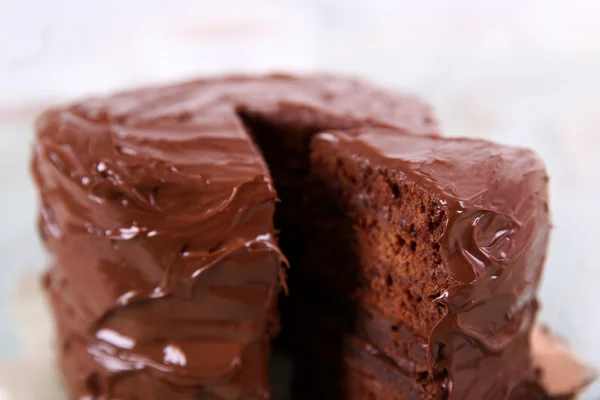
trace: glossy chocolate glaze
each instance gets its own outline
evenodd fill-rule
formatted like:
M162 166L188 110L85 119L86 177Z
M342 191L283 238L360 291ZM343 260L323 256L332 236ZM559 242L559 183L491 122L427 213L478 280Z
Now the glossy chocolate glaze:
M277 330L276 298L282 286L281 264L286 262L278 248L272 223L276 196L267 166L242 124L240 111L312 126L316 119L330 129L364 126L397 126L418 133L435 133L436 127L428 107L411 98L399 96L352 80L327 77L296 78L276 75L255 78L235 77L204 80L123 93L105 98L95 98L45 112L38 118L33 171L41 196L40 231L51 259L45 282L54 307L60 337L62 368L75 399L193 399L269 399L269 387L266 374L270 339Z
M322 133L315 140L329 142L337 153L353 157L376 168L384 168L397 175L399 179L421 187L433 194L446 216L443 234L435 240L444 254L442 267L453 283L433 303L440 303L446 310L445 315L437 324L429 337L428 354L429 371L432 377L446 376L444 384L450 400L503 400L529 393L526 387L532 372L529 338L537 307L536 292L542 270L551 225L547 200L547 177L543 164L533 152L477 140L403 136L396 131L381 129L367 129L338 133ZM372 354L381 357L386 356L375 349Z

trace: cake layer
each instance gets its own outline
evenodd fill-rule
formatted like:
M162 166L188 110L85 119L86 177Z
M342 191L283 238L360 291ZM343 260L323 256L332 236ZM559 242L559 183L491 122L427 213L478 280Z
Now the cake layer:
M311 320L310 325L306 324L291 325L295 340L291 344L296 352L300 354L317 346L319 342L327 342L327 346L336 347L338 352L343 352L344 341L346 337L356 340L364 349L379 353L399 370L403 374L416 378L428 372L427 357L427 342L408 329L400 320L384 317L376 311L365 309L363 305L357 305L352 315L353 319L341 315L342 308L317 295L310 298L304 298L300 300L304 306L302 310L293 310L297 322Z

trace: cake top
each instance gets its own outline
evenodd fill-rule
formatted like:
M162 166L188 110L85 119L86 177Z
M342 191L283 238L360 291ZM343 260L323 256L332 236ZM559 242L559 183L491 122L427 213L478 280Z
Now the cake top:
M270 115L291 112L297 114L293 119L300 120L313 118L316 111L331 120L346 119L357 122L355 126L365 125L399 127L409 129L415 133L437 133L436 122L430 107L415 97L397 93L368 84L356 79L327 75L297 76L273 74L261 76L229 76L191 81L166 87L162 86L120 93L103 99L91 99L83 104L88 107L104 108L118 120L125 121L129 124L150 123L157 120L173 118L181 120L192 119L196 116L212 114L215 109L226 108L234 110L244 110L265 115Z
M268 75L260 77L229 77L193 81L171 86L150 88L121 93L108 97L88 99L79 103L46 111L37 121L38 141L81 187L86 187L90 195L107 205L118 203L122 206L155 212L163 212L201 215L228 201L235 188L260 176L269 177L268 168L241 121L241 110L302 125L312 123L316 119L327 120L330 127L348 124L355 126L365 125L398 126L420 132L434 132L436 128L430 108L419 100L373 87L356 80L324 76L296 77L281 75ZM275 197L273 189L266 196ZM155 190L159 181L160 191ZM198 202L198 196L206 201Z
M547 178L543 164L534 152L480 140L446 138L408 135L396 130L370 128L338 132L322 133L314 139L331 146L336 155L350 157L368 168L385 170L397 179L432 194L432 206L442 208L446 217L441 235L431 239L441 247L445 256L441 266L452 284L434 301L446 307L445 315L432 332L429 339L429 353L430 373L434 375L446 372L448 376L447 389L451 399L483 398L502 390L510 391L521 384L529 368L526 355L529 350L529 332L537 307L535 295L541 274L550 227L547 199Z

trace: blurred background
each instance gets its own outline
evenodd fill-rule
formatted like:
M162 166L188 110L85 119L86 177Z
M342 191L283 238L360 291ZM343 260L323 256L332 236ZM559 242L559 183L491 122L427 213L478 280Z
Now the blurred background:
M446 135L486 137L504 143L533 147L545 158L552 180L552 205L555 226L541 294L543 305L540 319L569 340L577 353L600 370L600 312L598 308L600 269L597 246L600 169L600 0L509 0L499 1L461 0L285 0L127 0L84 1L78 0L0 0L0 360L16 360L43 352L47 345L42 332L23 334L24 326L44 316L34 312L36 299L24 294L30 284L22 276L32 276L45 265L35 230L36 200L28 170L33 118L45 106L82 95L138 85L226 71L320 71L343 72L419 94L434 105ZM584 399L600 399L600 387L596 384ZM10 393L1 387L3 370L0 366L0 399L8 399ZM30 369L39 368L38 361L30 361Z

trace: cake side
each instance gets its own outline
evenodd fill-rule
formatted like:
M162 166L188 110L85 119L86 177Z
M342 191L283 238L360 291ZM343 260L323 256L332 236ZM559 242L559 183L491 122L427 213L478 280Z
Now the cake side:
M354 325L341 333L348 343L357 341L352 336L358 336L365 352L385 361L388 370L410 377L425 390L421 398L480 399L508 398L513 389L531 376L532 366L529 357L529 333L537 306L535 295L542 267L550 227L546 191L547 178L542 164L532 152L482 141L409 136L398 131L368 129L318 135L313 143L313 175L329 187L338 209L349 216L348 230L353 238L345 251L359 261L335 263L329 276L316 270L307 280L330 282L330 291L354 298L353 313L358 316L366 312L369 318L356 320ZM354 363L348 355L346 372L356 370L377 377L368 363ZM343 325L333 308L327 325ZM334 260L343 251L341 245L330 258ZM328 239L327 247L335 247L336 239ZM397 336L407 330L409 341ZM413 398L399 393L397 399ZM350 284L341 284L350 275ZM385 387L391 383L379 382Z

